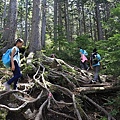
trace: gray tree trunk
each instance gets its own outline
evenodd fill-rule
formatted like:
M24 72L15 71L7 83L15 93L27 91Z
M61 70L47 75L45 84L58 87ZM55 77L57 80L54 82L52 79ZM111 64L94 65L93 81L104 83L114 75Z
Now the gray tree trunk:
M2 40L7 43L3 45L5 45L5 50L4 48L3 53L8 47L12 47L15 41L13 40L15 40L17 25L17 7L18 1L16 0L10 0L8 14L7 18L7 22L4 29Z
M106 17L105 15L106 19L105 22L107 22L110 17L110 6L108 1L105 5ZM105 29L105 38L107 41L108 37L108 30Z
M26 11L25 24L25 45L28 39L28 0L26 0Z
M58 36L59 38L63 37L63 33L62 29L63 25L62 20L62 2L59 0L58 5Z
M42 33L40 34L42 34L41 38L42 42L42 46L45 47L45 40L46 26L46 0L41 1L43 2L42 5Z
M68 1L69 0L65 1L64 5L65 13L65 25L66 31L67 41L70 41L70 29L69 18L68 5Z
M58 0L54 0L54 38L55 42L57 39L57 31L58 23L57 25L58 21L57 23L58 17L57 18L58 12Z
M29 51L32 52L40 51L42 49L41 42L41 0L33 0L33 10L32 21L32 25L31 38L30 42Z
M82 10L83 22L84 34L86 33L86 26L85 19L84 6L84 2L83 1L81 2Z
M7 15L6 14L7 3L6 5L7 1L5 0L4 3L4 11L2 17L2 25L1 25L3 29L5 26L5 20Z
M102 25L101 21L101 17L99 8L99 4L100 3L96 2L96 16L97 28L98 36L98 40L103 40L104 39L103 36Z
M92 17L91 14L89 20L90 24L89 22L90 26L90 36L92 39L93 41L93 25L92 21Z
M79 29L78 34L78 35L82 35L82 25L81 14L80 1L81 0L77 0L77 5L78 13L78 17L79 27L78 31Z
M95 12L94 10L93 17L93 31L94 41L97 41L98 39L97 32L96 27L97 29L96 22Z

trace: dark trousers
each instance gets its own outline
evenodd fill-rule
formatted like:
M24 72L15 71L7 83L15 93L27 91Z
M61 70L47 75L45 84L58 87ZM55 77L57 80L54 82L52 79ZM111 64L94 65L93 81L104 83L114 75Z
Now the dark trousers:
M100 66L98 65L99 66L95 66L93 67L94 71L94 79L92 80L96 81L99 80L97 81L102 82L99 75L100 70Z
M80 63L81 69L86 70L88 69L88 66L86 61L84 62L80 61Z
M13 78L12 78L7 82L10 86L14 81L14 85L13 89L16 89L17 88L17 84L18 80L22 75L20 71L20 67L19 67L17 62L15 61L14 60L15 70L13 72L13 76L14 74Z

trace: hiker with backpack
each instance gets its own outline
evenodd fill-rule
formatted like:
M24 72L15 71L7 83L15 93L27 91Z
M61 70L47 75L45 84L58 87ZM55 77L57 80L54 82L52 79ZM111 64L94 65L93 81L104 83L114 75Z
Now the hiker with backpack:
M11 69L13 73L14 76L6 82L3 84L6 90L9 91L10 90L10 86L13 82L14 84L13 89L16 90L17 89L17 85L18 79L22 76L20 70L20 57L19 48L21 48L24 42L21 38L18 38L15 43L15 45L12 49L8 49L6 53L4 54L3 55L2 60L5 66L7 67L11 67Z
M89 54L85 51L87 50L85 50L80 47L79 51L80 55L80 65L82 70L87 70L88 68L87 62L88 60L86 56Z
M93 80L90 81L90 83L96 83L98 80L101 84L102 82L99 75L100 67L100 63L101 57L99 53L98 53L96 48L94 48L92 53L90 57L90 66L92 70L93 68L94 72L94 76Z

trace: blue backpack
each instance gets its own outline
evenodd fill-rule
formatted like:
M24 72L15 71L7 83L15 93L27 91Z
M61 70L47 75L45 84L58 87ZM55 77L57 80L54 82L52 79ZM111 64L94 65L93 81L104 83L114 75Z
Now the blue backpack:
M88 54L85 49L83 54L86 56L88 56Z
M10 66L11 58L10 59L11 50L13 49L9 49L3 54L2 59L3 65L7 68L11 67ZM13 57L18 54L18 52L13 56Z

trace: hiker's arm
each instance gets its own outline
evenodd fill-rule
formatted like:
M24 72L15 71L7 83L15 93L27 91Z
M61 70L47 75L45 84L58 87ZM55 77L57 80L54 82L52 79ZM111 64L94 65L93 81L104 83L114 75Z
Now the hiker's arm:
M11 70L14 71L15 69L14 61L13 58L16 51L15 48L14 48L11 53Z
M90 68L93 69L93 67L91 61L92 58L90 56Z
M91 61L90 62L90 68L93 69L93 67Z

